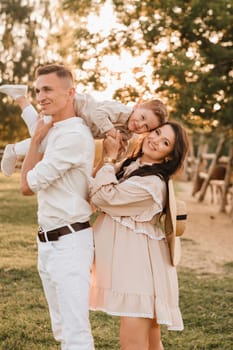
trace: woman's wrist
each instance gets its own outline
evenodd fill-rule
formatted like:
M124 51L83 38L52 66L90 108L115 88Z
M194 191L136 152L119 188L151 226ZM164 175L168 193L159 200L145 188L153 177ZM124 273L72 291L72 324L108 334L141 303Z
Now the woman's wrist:
M106 165L106 163L109 164L115 164L116 163L116 159L112 157L106 156L105 156L103 160Z

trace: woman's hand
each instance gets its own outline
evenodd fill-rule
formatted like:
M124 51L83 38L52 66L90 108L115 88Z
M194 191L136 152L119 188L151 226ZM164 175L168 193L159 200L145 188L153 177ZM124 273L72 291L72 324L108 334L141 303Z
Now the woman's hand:
M116 138L117 133L117 129L115 128L110 129L106 134L106 138L108 136L114 137L112 138Z
M115 139L114 137L108 136L104 139L103 146L104 156L107 157L114 159L117 159L119 153L121 148L121 136L119 131L117 131Z
M102 156L100 160L93 170L93 176L94 178L98 170L102 167L105 162L114 164L117 158L121 148L121 136L119 131L117 131L116 136L117 137L106 136L106 137L103 142L103 149ZM108 158L108 159L106 162L106 158Z

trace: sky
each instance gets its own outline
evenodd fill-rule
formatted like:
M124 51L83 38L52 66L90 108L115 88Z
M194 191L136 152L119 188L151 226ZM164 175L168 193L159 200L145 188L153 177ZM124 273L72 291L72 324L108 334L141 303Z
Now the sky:
M136 67L144 67L136 74L142 74L146 75L148 80L150 80L152 73L152 67L146 64L147 56L147 52L140 56L133 57L127 50L123 50L121 55L110 55L103 57L102 63L115 75L113 76L107 76L106 81L108 88L107 90L103 92L93 91L92 94L99 99L111 99L113 94L118 88L122 88L127 84L135 85L135 74L132 70ZM97 33L101 32L106 36L110 33L111 29L119 28L120 24L118 23L115 15L114 14L110 0L107 0L100 10L100 15L90 14L88 21L88 27L89 31L93 33ZM120 80L116 80L116 76L120 76ZM153 85L152 81L149 83ZM154 88L156 88L156 84L155 84Z
M108 68L109 72L110 73L101 78L108 87L107 91L94 91L91 87L91 91L87 91L100 100L111 99L116 90L120 88L124 88L125 85L131 85L138 89L138 81L134 78L140 78L140 76L145 76L152 91L155 91L158 86L158 82L152 80L153 74L153 68L148 63L148 56L149 52L146 51L139 56L133 56L129 51L122 49L121 55L107 55L102 58L102 65ZM107 37L112 29L119 29L122 25L118 23L112 7L111 0L107 0L104 5L101 5L100 14L90 13L88 20L88 30L92 33L101 33L103 37ZM45 47L49 24L44 19L43 28L40 34L41 38L39 44L43 48ZM94 63L89 60L83 64L83 74L86 69L95 69L95 61ZM162 39L157 49L161 51L167 47L167 43ZM47 53L49 59L56 59L56 55L48 50ZM82 74L81 70L77 70L76 74L77 81L79 81ZM88 86L77 86L77 88L82 90L83 88L88 89ZM148 92L147 95L142 97L150 99L152 97ZM57 30L55 26L53 30ZM33 15L38 15L38 12Z

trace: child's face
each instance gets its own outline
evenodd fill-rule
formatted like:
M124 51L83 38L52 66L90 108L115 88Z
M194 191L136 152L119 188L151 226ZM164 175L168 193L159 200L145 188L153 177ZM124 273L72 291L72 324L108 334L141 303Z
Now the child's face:
M158 117L154 114L151 110L139 107L136 107L133 111L128 120L128 128L131 132L139 134L149 131L159 126L160 125Z

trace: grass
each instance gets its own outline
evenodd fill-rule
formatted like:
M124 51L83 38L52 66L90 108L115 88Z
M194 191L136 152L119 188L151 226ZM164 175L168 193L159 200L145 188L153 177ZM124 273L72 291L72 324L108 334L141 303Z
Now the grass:
M36 268L37 252L35 240L36 232L36 199L32 197L22 197L19 192L19 176L15 175L11 178L0 177L0 230L1 234L0 245L0 328L0 350L53 350L60 349L59 345L54 341L51 330L48 310ZM221 276L209 275L197 275L192 271L179 268L180 298L180 304L185 326L184 332L169 332L162 326L162 336L165 349L184 350L231 350L233 342L233 313L232 309L233 299L233 262L224 266L224 272ZM111 317L99 312L90 312L91 323L96 346L96 350L115 350L120 349L118 339L119 321L117 317Z

